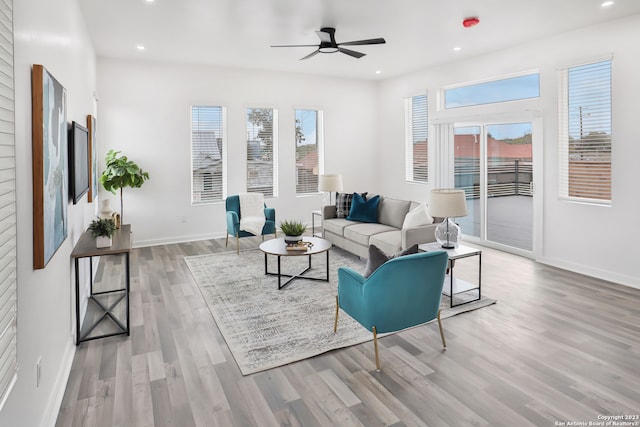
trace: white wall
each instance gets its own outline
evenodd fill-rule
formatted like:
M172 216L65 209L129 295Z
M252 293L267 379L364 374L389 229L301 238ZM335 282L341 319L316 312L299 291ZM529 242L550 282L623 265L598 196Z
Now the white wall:
M246 133L245 108L269 106L279 111L279 197L266 200L267 205L276 209L277 221L296 218L311 223L311 211L320 207L322 196L295 197L295 167L294 108L316 108L324 111L326 173L344 173L345 192L371 188L377 173L375 166L377 157L372 148L377 137L375 119L375 84L371 82L303 75L142 61L136 62L100 58L98 62L98 111L99 159L102 168L104 156L110 148L120 150L150 174L150 179L139 189L126 188L124 192L124 221L132 224L134 244L138 246L226 236L225 203L192 206L190 196L191 183L190 136L190 106L195 105L222 105L227 107L229 194L246 191ZM113 209L119 209L118 197L102 191L101 196L112 198Z
M93 94L95 90L95 55L76 0L18 0L14 2L16 130L17 200L17 228L18 241L17 264L18 314L18 380L0 415L0 426L34 426L54 424L62 398L75 348L72 335L74 309L71 252L74 244L92 216L94 206L87 204L86 195L78 205L69 205L69 232L68 237L44 269L33 271L32 221L31 64L43 64L53 76L67 89L67 120L85 123L87 114L93 113ZM36 362L41 358L41 385L36 389Z
M543 244L537 256L540 261L579 272L640 288L640 265L637 261L638 256L637 243L640 239L637 217L640 207L637 185L638 160L640 153L637 106L640 95L640 80L637 76L640 65L640 14L623 19L541 40L498 52L417 72L381 83L378 101L380 144L378 148L379 170L383 171L379 183L384 194L395 193L409 198L425 200L428 186L405 183L403 176L404 152L403 146L404 126L402 98L428 89L430 96L430 117L432 121L451 119L452 113L436 111L437 90L444 86L486 79L538 68L541 76L541 99L524 104L542 112L543 129L543 167L537 171L542 174L543 198L542 218L536 218L545 225L541 233ZM599 58L613 53L613 156L612 161L613 177L612 207L606 207L569 203L558 200L558 169L557 68ZM494 112L501 107L489 106L484 111ZM458 117L470 114L459 108Z

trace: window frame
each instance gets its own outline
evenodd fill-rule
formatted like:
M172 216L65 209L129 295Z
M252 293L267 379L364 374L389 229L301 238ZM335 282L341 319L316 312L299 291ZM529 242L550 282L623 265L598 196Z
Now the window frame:
M219 203L226 199L227 193L228 170L227 166L228 158L228 137L227 114L227 108L223 105L214 105L194 104L190 106L190 136L191 188L191 206ZM221 184L220 193L222 196L204 200L196 200L196 184L194 164L194 127L193 129L194 120L193 116L194 108L219 108L221 117L220 129L222 133L221 142L218 149L222 151L220 163L221 167L221 176L220 180ZM213 173L208 171L202 171L202 185L204 188L204 177Z
M246 159L246 188L248 192L252 191L249 187L249 161L248 157L249 151L249 128L250 124L248 118L249 110L271 110L272 114L272 127L271 131L272 143L271 152L273 172L272 175L272 186L270 195L263 193L265 198L274 198L279 196L278 188L279 188L278 182L279 176L278 164L279 126L279 115L277 107L260 105L258 106L245 106L244 110L245 118L245 126L246 136L245 141L247 152Z
M540 99L541 95L541 81L542 77L539 69L530 69L514 73L483 79L454 84L442 87L438 92L438 111L453 111L462 109L483 107L492 105L516 102L531 102L531 100ZM493 101L485 103L473 104L462 106L450 107L446 107L446 92L449 90L485 84L495 82L529 76L532 75L538 75L538 95L533 97L520 98L511 100Z
M613 165L612 161L613 143L613 95L612 91L613 81L613 56L608 56L564 66L558 69L558 195L559 199L568 202L610 207L612 203L612 171ZM608 185L605 189L609 198L585 197L571 195L571 173L570 138L572 124L570 106L571 91L570 76L571 70L591 66L596 66L608 62L608 89L599 88L608 92L608 125L610 131L608 137L609 158L607 175ZM589 170L587 178L591 177L592 181L587 183L591 185L586 191L590 189L593 193L597 193L600 186L593 170ZM579 177L581 171L577 171L574 177ZM592 93L591 97L598 97ZM582 123L581 117L578 122ZM593 83L588 86L593 87Z
M413 183L426 184L429 182L429 139L430 132L429 109L429 91L424 92L410 96L404 98L405 116L405 181ZM426 156L423 167L425 168L424 179L416 179L415 172L415 166L416 162L414 148L416 142L414 139L414 99L420 97L425 97L425 108L426 116L424 126L426 133Z
M15 84L14 73L0 73L0 84L3 88L3 108L6 112L0 119L2 126L2 143L5 153L0 166L2 173L1 179L2 185L1 191L3 202L0 208L2 215L0 223L3 231L0 235L1 247L0 260L2 264L0 287L0 359L0 412L2 410L17 382L19 365L18 361L17 336L18 328L17 317L18 313L17 262L16 192L15 139ZM14 37L3 37L0 41L0 46L4 52L0 59L3 69L14 70ZM14 7L11 0L4 5L8 8L9 13L0 14L0 22L11 35L14 24L12 11Z
M316 185L315 190L306 192L298 192L298 177L297 154L297 142L296 137L297 121L297 111L301 110L316 111L316 140L317 164L315 168L314 167L316 173L311 173L317 177L324 172L324 110L318 107L300 106L295 106L293 110L294 138L294 173L295 197L303 197L312 196L320 194Z

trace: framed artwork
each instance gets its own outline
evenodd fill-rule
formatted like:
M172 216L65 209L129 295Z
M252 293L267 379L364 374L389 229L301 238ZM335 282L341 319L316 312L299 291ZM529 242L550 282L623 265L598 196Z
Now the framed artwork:
M68 153L68 134L66 116L66 89L41 65L33 65L32 72L32 130L33 194L33 252L34 269L44 268L67 237L67 211L69 194L68 189L68 171L67 167Z
M89 134L89 176L90 182L88 196L88 202L92 202L97 199L98 191L98 181L97 158L96 160L97 153L96 130L96 118L91 115L87 115L87 127Z

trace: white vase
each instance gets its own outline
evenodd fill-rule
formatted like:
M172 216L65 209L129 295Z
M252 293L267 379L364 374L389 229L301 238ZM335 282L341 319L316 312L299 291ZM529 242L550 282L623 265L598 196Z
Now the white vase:
M96 248L104 248L111 247L112 243L112 239L111 237L103 236L99 236L97 237L96 238Z
M102 218L111 218L114 212L111 206L111 200L109 199L105 199L100 201L100 206L99 217Z
M302 237L301 235L295 236L291 236L285 235L284 239L286 243L289 243L294 244L299 242L302 241Z

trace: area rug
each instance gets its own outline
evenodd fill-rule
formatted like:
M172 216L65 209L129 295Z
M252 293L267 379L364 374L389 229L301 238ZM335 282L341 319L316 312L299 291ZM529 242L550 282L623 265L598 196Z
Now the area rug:
M186 262L203 296L243 375L247 375L308 358L332 350L350 346L372 340L372 334L341 310L337 334L333 333L337 284L337 268L345 266L363 272L366 262L334 246L330 251L330 282L323 282L298 279L281 290L277 290L277 277L264 275L264 254L258 250L241 251L239 256L234 252L185 257ZM450 298L443 295L441 317L445 318L496 303L493 299L486 298L454 308L449 308ZM282 272L298 272L304 269L309 260L306 256L281 258ZM326 277L326 254L313 255L312 264L314 268L305 274L317 277ZM269 272L275 272L277 268L276 257L269 256Z

